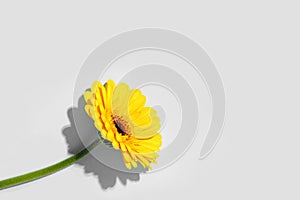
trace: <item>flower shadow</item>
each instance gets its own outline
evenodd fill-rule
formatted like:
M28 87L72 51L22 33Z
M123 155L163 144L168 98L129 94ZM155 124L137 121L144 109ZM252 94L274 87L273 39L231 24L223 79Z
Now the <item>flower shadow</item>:
M80 96L78 103L78 107L69 108L67 113L70 122L70 126L64 127L62 131L68 145L68 153L75 154L79 152L85 148L84 144L91 143L98 138L97 131L94 127L93 123L90 118L86 114L84 109L85 103L83 96ZM98 179L100 185L103 190L116 186L115 185L118 178L122 184L125 185L127 184L127 180L134 181L140 181L140 173L145 172L145 169L139 169L139 172L131 173L133 172L126 172L120 171L113 169L102 163L92 155L89 154L75 163L84 167L85 173L89 174L90 173L94 174ZM103 144L99 144L96 148L101 152L101 156L104 156L112 162L110 163L117 163L119 166L122 161L122 157L120 152L113 149L109 149Z

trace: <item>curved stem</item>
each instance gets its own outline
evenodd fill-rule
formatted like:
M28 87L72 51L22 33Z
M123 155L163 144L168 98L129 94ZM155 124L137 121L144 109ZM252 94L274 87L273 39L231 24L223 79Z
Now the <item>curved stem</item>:
M22 175L4 180L0 181L0 190L11 187L26 183L32 181L36 180L43 177L50 175L63 169L73 164L88 154L92 149L98 145L101 141L99 139L95 141L89 146L78 153L58 163L42 169L32 172Z

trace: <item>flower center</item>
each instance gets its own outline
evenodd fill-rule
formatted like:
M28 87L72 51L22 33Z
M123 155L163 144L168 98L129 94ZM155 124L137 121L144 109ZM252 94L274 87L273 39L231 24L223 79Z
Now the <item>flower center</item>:
M126 122L126 120L125 122L122 118L114 116L113 118L115 119L113 121L116 128L119 134L121 134L123 136L128 135L128 126Z

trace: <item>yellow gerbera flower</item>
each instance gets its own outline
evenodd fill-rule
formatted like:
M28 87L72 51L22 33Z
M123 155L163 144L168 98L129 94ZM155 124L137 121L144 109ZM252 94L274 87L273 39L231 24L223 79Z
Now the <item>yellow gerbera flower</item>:
M146 98L139 89L130 89L128 85L124 83L121 83L116 86L112 80L108 80L103 86L99 81L95 81L90 90L85 92L84 96L86 103L85 109L87 113L94 121L95 128L101 132L101 137L111 142L112 146L116 149L122 152L124 162L127 168L137 167L137 161L145 168L151 169L150 163L156 163L156 159L158 156L158 152L161 145L161 136L158 132L160 128L160 120L155 110L150 107L145 107Z

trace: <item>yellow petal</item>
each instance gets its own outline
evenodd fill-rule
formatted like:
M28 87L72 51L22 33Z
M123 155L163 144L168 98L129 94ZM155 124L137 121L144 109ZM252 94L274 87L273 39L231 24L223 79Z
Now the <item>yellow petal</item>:
M123 116L127 116L129 115L128 110L128 105L130 94L130 90L128 85L124 83L119 83L115 88L113 92L112 99L112 107L113 113L114 115Z
M128 152L123 152L123 154L122 152L123 158L126 163L130 163L132 159Z
M112 145L116 150L120 149L119 143L117 141L113 140Z
M130 170L132 168L130 163L125 163L125 166Z

